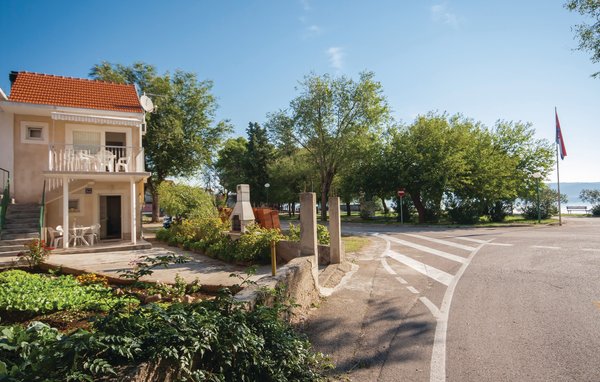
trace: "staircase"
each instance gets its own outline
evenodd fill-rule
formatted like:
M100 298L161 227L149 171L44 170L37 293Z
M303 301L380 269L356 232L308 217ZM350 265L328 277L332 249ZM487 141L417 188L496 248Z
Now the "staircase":
M36 204L12 204L7 208L5 227L0 233L0 266L15 259L18 253L24 250L24 245L33 239L39 238L39 230L40 206Z

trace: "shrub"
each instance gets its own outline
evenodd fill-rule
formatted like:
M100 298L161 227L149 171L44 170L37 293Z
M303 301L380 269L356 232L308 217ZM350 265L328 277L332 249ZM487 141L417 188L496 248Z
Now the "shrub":
M31 269L38 266L48 258L52 249L51 247L47 246L43 240L35 239L25 244L26 250L18 254L19 260L24 260Z
M591 210L593 216L600 216L600 204L596 204L598 205L594 205Z
M474 200L463 200L456 198L452 198L447 202L446 206L449 219L453 222L461 224L474 224L478 222L480 218L481 214L481 208L479 202Z
M366 219L366 220L374 218L375 216L376 211L380 210L381 208L379 204L372 200L361 200L360 207L360 216L362 219Z
M252 311L245 310L228 295L224 294L213 301L207 301L197 304L173 304L167 307L153 304L139 308L130 313L111 313L95 322L93 331L79 330L70 334L62 334L45 324L34 323L25 329L18 326L0 327L0 379L19 381L56 380L88 381L97 380L124 380L125 376L117 374L145 362L162 367L153 380L167 379L165 373L172 373L171 380L188 381L319 381L326 364L322 355L313 352L308 341L294 332L290 326L279 318L286 307L278 303L275 307L258 306Z
M326 226L317 223L317 240L319 244L324 245L330 245L330 235L328 230ZM295 225L290 222L289 229L289 233L286 240L295 241L300 241L300 225Z
M501 201L497 201L487 209L487 215L492 222L502 222L508 216L512 214L512 208L513 208L512 204L507 202Z
M236 261L247 262L251 262L270 263L270 244L272 240L276 242L283 239L285 237L276 229L272 229L262 228L255 224L254 224L247 228L247 232L241 236L235 243L235 253L234 257Z

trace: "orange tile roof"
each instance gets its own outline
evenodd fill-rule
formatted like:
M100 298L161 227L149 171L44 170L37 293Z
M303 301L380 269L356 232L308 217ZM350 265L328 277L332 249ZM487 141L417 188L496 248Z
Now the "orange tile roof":
M129 85L100 81L28 72L19 72L11 88L9 101L36 104L117 111L124 112L142 112L137 93L134 85Z

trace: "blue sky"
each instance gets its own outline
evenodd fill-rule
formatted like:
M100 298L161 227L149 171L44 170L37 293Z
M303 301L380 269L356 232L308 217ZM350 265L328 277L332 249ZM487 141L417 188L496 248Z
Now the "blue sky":
M585 19L564 9L563 0L439 1L266 0L262 1L46 1L0 0L0 47L0 86L7 94L9 90L8 74L12 69L86 78L92 65L104 60L125 64L142 61L155 65L160 72L179 69L196 72L200 78L212 80L219 104L218 119L231 119L238 135L243 135L249 121L265 122L267 113L286 107L295 94L298 82L309 72L339 74L355 77L362 70L372 70L380 81L397 120L410 122L418 115L432 110L458 112L491 126L499 119L533 122L539 138L554 139L554 106L558 108L568 155L561 163L561 181L600 181L600 80L589 77L600 68L589 61L589 54L573 50L576 46L571 27Z

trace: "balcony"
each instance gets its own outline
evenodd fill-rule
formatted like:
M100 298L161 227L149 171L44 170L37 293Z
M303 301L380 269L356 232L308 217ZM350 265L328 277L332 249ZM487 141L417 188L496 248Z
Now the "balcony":
M57 144L49 144L49 172L101 173L105 174L116 173L125 173L129 172L140 173L145 172L144 159L144 150L140 147L112 146L87 145Z

